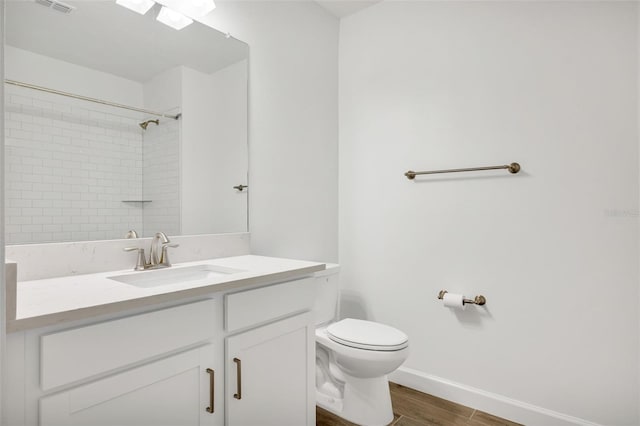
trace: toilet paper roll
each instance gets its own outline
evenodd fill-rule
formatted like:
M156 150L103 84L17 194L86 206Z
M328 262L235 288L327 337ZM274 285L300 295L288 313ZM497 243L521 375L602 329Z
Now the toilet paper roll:
M450 293L446 293L443 297L443 303L445 307L461 309L465 309L464 300L464 296L460 294Z

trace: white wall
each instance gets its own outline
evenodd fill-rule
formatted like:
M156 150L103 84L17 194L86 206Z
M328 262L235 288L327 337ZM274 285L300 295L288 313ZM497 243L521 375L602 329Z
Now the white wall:
M182 66L178 66L168 69L149 80L143 84L143 96L145 108L155 111L174 113L180 110L182 95Z
M247 209L246 193L236 193L232 186L247 183L247 140L246 136L247 118L247 87L246 62L242 61L235 66L231 66L212 74L205 74L183 66L182 97L181 188L182 231L186 234L204 233L243 232L247 231L246 213ZM229 216L233 220L224 220Z
M58 90L137 107L143 107L143 94L142 87L139 83L109 74L73 64L46 56L10 46L6 46L4 59L6 78L45 87L53 88Z
M214 146L211 142L212 129L209 127L211 111L213 107L213 96L210 76L195 70L183 67L182 92L182 137L180 153L181 163L181 215L182 229L185 234L192 234L203 225L206 229L211 222L207 220L207 213L214 210L214 198L205 195L208 182L212 179L211 158L214 154Z
M6 334L6 317L3 313L0 317L0 424L4 423L4 403L6 360L5 352ZM4 172L0 176L0 258L5 259L4 222ZM4 84L0 86L0 142L0 146L4 147ZM0 0L0 57L4 58L4 0ZM0 265L0 306L6 307L5 297L6 289L4 261ZM4 81L5 76L4 71L4 67L0 67L0 81ZM4 164L4 149L0 149L0 162ZM3 308L2 312L6 312Z
M403 378L456 401L472 393L495 401L484 408L512 405L511 418L530 424L553 424L550 419L581 422L567 415L606 425L638 425L638 250L637 5L630 2L414 2L386 1L342 20L340 34L340 259L347 311L396 326L409 334L411 351ZM502 164L518 160L524 169L516 176L501 172L424 177L410 183L402 174L406 171ZM441 288L471 296L482 293L488 300L485 308L470 306L463 313L443 308L436 297ZM545 423L530 420L527 411L549 416ZM507 408L495 414L510 415Z
M217 2L216 11L205 18L205 23L248 43L250 47L249 128L249 178L250 228L253 253L294 258L337 261L337 68L338 20L311 0L296 2L261 1Z
M233 187L242 184L247 186L248 180L248 60L242 60L211 74L212 104L208 119L209 143L213 145L213 151L210 159L211 180L208 184L209 195L219 205L211 210L209 231L213 233L247 231L248 219L246 214L238 214L247 211L248 203L248 191L236 191ZM210 132L215 128L215 133Z
M639 144L640 142L640 8L637 8L636 18L637 22L637 27L636 31L637 37L637 45L636 49L637 61L637 75L638 83L636 88L637 90L637 124L638 128ZM638 402L639 418L640 416L640 390L638 396L639 400ZM638 316L639 321L638 332L640 338L640 312ZM640 351L639 349L638 358L638 364L640 367ZM637 238L640 242L640 233ZM640 208L638 211L638 216L640 216ZM640 385L640 374L639 376L639 387ZM640 296L640 290L639 292L639 298ZM640 298L638 302L640 304ZM640 149L639 154L640 156Z

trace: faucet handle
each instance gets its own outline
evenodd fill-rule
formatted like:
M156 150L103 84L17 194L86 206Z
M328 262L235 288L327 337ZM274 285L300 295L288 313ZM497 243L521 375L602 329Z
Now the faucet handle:
M168 248L174 248L179 247L179 244L175 243L164 243L163 245L162 243L162 248L160 260L160 264L164 266L171 266L168 256Z
M136 265L134 269L136 271L140 271L145 270L146 259L145 258L144 248L132 247L127 247L122 249L127 252L133 251L137 251L138 256L137 259Z
M125 239L137 239L138 237L138 235L136 231L132 229L128 231L125 236Z

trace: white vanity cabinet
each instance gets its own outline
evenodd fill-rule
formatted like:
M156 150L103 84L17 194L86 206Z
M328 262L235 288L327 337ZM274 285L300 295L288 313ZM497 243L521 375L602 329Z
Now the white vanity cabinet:
M7 408L6 426L223 426L311 426L315 424L315 336L312 309L315 293L311 277L261 286L254 285L241 291L213 293L194 298L189 302L165 302L164 306L142 308L134 313L113 314L99 322L89 320L8 334L8 376L5 404Z
M224 412L223 395L223 340L220 335L222 316L221 299L207 299L143 313L63 330L30 331L19 335L9 335L9 368L13 370L8 384L15 392L10 396L7 425L50 426L175 426L224 425ZM22 371L19 375L15 369L20 367Z
M315 293L312 279L307 278L254 290L227 295L225 312L228 332L240 329L246 330L226 337L226 424L232 426L310 426L315 424L315 330L313 316L309 311L312 307Z
M307 313L283 320L229 337L226 344L227 395L227 424L234 426L299 426L315 424L314 367L308 358L313 355L313 348L310 344L310 338L315 334L311 314Z
M104 426L125 425L148 426L185 426L216 425L215 418L209 411L210 406L215 408L214 394L209 381L215 379L209 366L214 358L213 344L210 344L137 367L127 371L55 394L40 399L40 424L48 426Z

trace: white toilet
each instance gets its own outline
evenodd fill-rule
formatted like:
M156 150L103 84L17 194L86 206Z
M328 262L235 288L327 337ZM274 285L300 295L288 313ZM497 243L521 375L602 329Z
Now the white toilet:
M327 264L327 270L316 273L317 298L314 311L316 316L316 397L317 405L353 423L369 426L387 425L392 422L393 416L387 375L397 369L408 357L408 338L406 334L392 327L379 323L354 319L337 320L339 297L339 265Z

